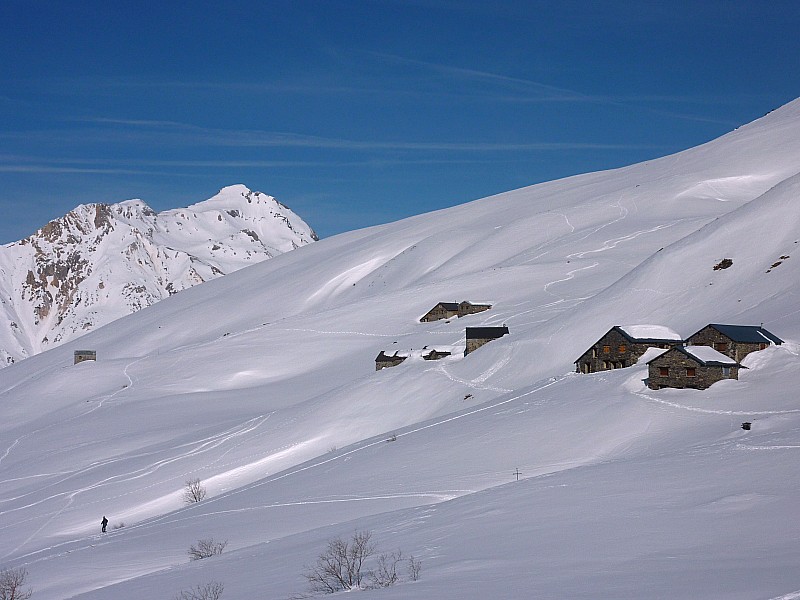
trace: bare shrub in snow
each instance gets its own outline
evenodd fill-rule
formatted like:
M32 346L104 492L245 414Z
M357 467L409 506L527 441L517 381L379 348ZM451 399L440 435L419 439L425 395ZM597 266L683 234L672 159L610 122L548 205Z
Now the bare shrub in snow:
M413 581L419 580L421 572L422 565L420 560L411 555L408 560L408 568L409 578Z
M185 503L190 504L202 501L206 496L206 490L199 478L194 478L186 481L183 497Z
M188 551L189 557L191 561L198 560L221 554L227 545L228 541L217 542L212 538L198 540L196 544L191 545Z
M399 550L389 554L382 554L378 557L376 568L369 572L371 582L369 587L374 588L380 588L394 586L399 581L398 566L402 560L402 551Z
M364 562L375 552L375 545L371 542L372 533L356 531L350 540L345 540L338 536L328 541L326 549L318 558L314 565L306 568L304 576L312 593L330 593L361 588L365 577Z
M25 568L11 568L0 570L0 600L26 600L31 598L33 591L30 589L25 590L24 588L28 573Z
M413 556L406 559L401 550L389 553L381 553L374 562L373 568L367 569L366 564L376 552L376 546L372 540L372 532L362 532L356 531L349 540L338 537L329 540L325 550L317 559L315 565L305 567L304 577L308 583L309 594L294 595L290 599L297 600L321 594L328 594L357 589L373 589L391 587L401 581L400 569L404 562L408 562L408 578L412 581L418 581L421 571L421 561Z
M224 587L222 583L218 582L210 582L206 584L196 586L193 588L188 590L184 590L175 596L175 600L218 600L221 598Z

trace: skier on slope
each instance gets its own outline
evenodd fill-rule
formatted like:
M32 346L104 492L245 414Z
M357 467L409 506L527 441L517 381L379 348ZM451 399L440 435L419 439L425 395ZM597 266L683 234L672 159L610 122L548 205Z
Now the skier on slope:
M103 533L107 532L106 531L106 528L108 523L108 519L104 515L103 518L101 522L102 532Z

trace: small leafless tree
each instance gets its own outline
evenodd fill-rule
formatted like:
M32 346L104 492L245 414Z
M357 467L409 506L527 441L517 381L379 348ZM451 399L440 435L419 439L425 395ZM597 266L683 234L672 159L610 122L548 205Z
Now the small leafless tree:
M217 542L212 538L198 540L196 544L191 545L188 551L190 561L198 560L221 554L227 545L228 541Z
M379 588L394 586L399 580L398 565L402 560L402 551L398 550L399 551L388 554L382 554L378 556L376 568L370 571L369 575L371 579L370 588Z
M202 501L206 496L206 490L199 478L193 478L186 481L183 498L186 504L190 504Z
M341 591L361 588L365 576L364 563L375 551L375 545L371 542L372 533L356 531L350 540L345 540L338 536L328 541L326 550L318 558L314 566L307 567L304 575L312 593L334 593Z
M218 600L221 598L224 587L222 583L218 582L211 582L206 584L196 586L193 588L188 590L184 590L175 596L175 600Z
M421 572L422 565L420 560L411 555L408 560L408 568L409 578L413 581L419 580Z
M25 583L28 575L26 568L21 568L5 569L0 570L0 600L27 600L31 597L33 593L31 589L24 590Z

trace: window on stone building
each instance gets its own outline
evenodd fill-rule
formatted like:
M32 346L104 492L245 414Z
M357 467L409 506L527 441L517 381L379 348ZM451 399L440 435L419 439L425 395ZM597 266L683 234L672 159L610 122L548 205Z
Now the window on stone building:
M723 367L722 370L723 377L730 377L731 371L730 367Z
M659 367L659 375L663 377L668 377L669 375L669 367Z
M717 342L719 343L714 343L714 349L720 352L726 352L728 349L728 344L724 342Z
M626 352L626 345L624 344L620 344L618 350L621 354L622 353Z
M694 367L687 367L686 370L686 376L689 377L696 377L696 368Z
M604 345L603 348L603 353L607 354L610 353L610 345Z
M760 343L759 345L759 349L762 350L766 348L767 346L767 344L765 343Z

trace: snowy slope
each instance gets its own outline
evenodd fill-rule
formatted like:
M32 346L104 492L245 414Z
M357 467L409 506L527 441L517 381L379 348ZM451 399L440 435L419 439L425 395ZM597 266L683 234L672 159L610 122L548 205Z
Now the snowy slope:
M363 593L365 598L791 598L800 591L797 504L800 406L793 391L800 383L800 338L797 174L800 169L800 102L796 102L709 144L649 163L552 182L315 243L184 292L85 335L79 344L98 351L98 361L72 366L70 343L0 371L0 566L26 567L37 598L171 598L180 590L214 579L225 582L225 599L284 598L306 589L302 574L331 536L371 529L383 550L399 549L423 559L422 580ZM722 381L706 391L646 389L642 366L592 375L573 374L573 360L614 324L660 324L687 336L709 322L761 324L788 343L748 356L740 381ZM446 322L417 321L437 301L492 302L490 311ZM511 333L464 357L464 326L503 324ZM223 556L189 563L188 545L206 536L230 542ZM191 476L203 479L210 498L189 508L181 503L182 484ZM373 360L380 350L410 354L402 365L375 373ZM424 347L454 351L442 361L422 361ZM109 534L98 534L103 514L111 520ZM730 269L713 270L723 258L733 259Z
M77 337L94 328L131 313L187 288L304 245L316 239L314 232L295 214L273 198L239 185L225 188L212 198L185 208L156 213L139 199L110 205L100 204L82 205L22 241L0 247L0 367Z

